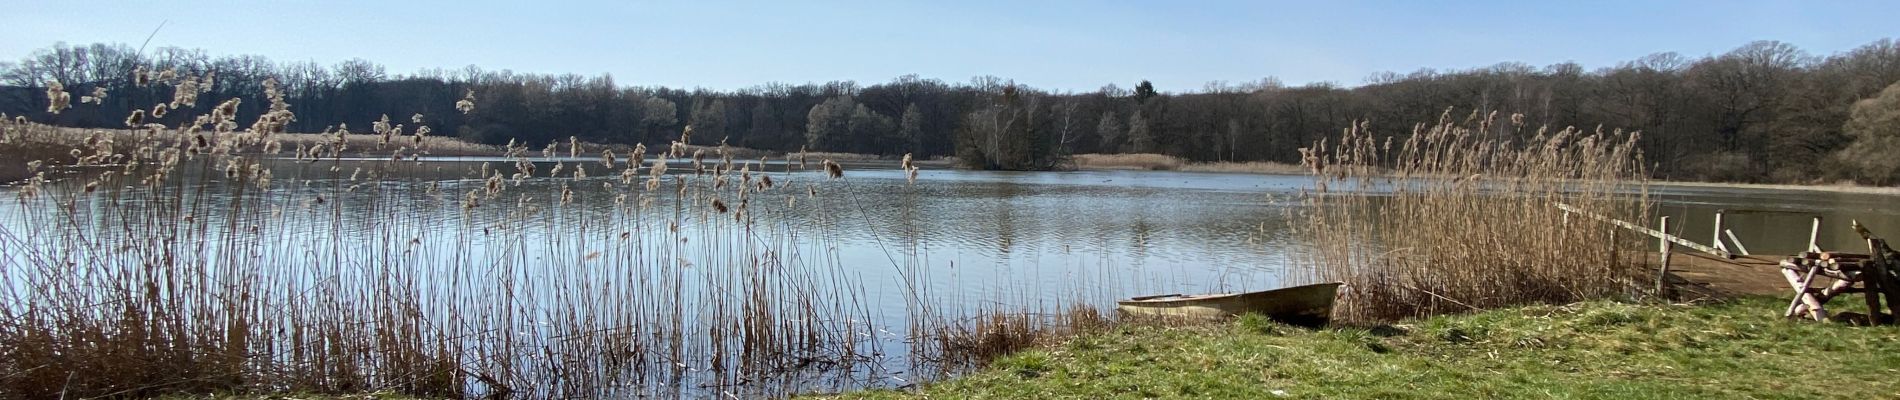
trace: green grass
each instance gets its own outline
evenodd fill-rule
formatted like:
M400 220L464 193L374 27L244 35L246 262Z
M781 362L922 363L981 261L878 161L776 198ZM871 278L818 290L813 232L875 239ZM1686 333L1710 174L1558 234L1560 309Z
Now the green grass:
M1594 302L1562 306L1537 306L1435 318L1375 329L1344 328L1314 331L1276 325L1254 317L1214 326L1176 328L1127 326L1076 338L1060 346L1022 352L1004 357L982 371L912 391L876 390L830 395L839 398L1325 398L1412 398L1427 399L1516 398L1900 398L1900 329L1891 326L1874 328L1784 320L1775 316L1786 300L1759 298L1712 305L1671 306ZM1859 305L1856 297L1836 304Z

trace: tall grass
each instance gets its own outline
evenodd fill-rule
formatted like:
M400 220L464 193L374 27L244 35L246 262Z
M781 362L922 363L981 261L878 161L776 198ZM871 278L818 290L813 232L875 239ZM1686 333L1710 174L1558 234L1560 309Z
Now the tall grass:
M1335 142L1322 141L1303 151L1305 163L1318 181L1290 220L1294 235L1307 245L1311 279L1348 282L1338 313L1343 320L1386 320L1538 302L1561 303L1593 298L1643 296L1649 271L1617 253L1642 250L1643 241L1608 225L1566 215L1554 205L1561 202L1624 220L1645 221L1650 212L1642 156L1635 151L1636 133L1534 128L1476 113L1460 121L1448 112L1436 123L1419 125L1408 135L1394 137L1372 132L1363 123L1345 130Z
M683 160L643 154L574 163L535 158L521 145L505 149L510 161L455 172L407 161L443 142L379 124L375 133L284 134L267 126L273 115L242 131L222 106L206 112L185 107L170 112L203 114L196 125L87 133L15 121L0 123L11 157L34 157L30 175L5 205L15 225L0 225L0 398L148 397L176 393L350 393L388 391L428 397L506 396L587 397L693 393L757 395L809 389L808 379L860 379L871 356L881 352L861 285L847 275L826 237L767 214L824 215L821 198L800 207L786 199L831 186L816 173L780 172L768 180L763 164L724 157L697 170L663 167ZM360 160L351 154L397 154Z

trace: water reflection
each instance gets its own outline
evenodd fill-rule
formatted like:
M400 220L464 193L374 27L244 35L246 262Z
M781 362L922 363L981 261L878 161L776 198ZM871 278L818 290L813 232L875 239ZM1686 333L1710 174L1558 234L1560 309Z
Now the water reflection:
M1658 202L1657 213L1671 217L1672 229L1685 238L1701 243L1711 243L1716 239L1715 218L1716 211L1726 210L1723 223L1752 254L1790 255L1806 250L1814 216L1824 219L1816 241L1823 249L1864 252L1866 244L1850 227L1850 221L1860 221L1876 235L1886 237L1900 236L1900 207L1896 207L1893 196L1874 194L1800 190L1719 188L1682 186L1660 186L1653 192ZM1657 221L1649 221L1646 225L1657 226Z
M936 282L963 288L968 294L1011 293L1024 287L1061 288L1074 286L1079 269L1098 269L1130 280L1094 283L1120 287L1088 300L1099 301L1153 291L1212 291L1278 287L1293 253L1286 233L1285 208L1312 181L1301 176L1140 171L1016 172L926 170L911 184L902 171L875 164L848 165L847 179L815 189L822 176L775 162L760 168L781 181L798 186L751 197L753 203L791 204L790 209L757 208L762 225L825 232L845 264L868 282L896 280L896 268L908 254L930 266ZM510 161L474 157L393 163L377 159L338 160L319 163L267 162L280 183L266 192L265 206L286 209L312 201L340 202L347 211L338 215L306 215L276 220L281 236L262 246L290 246L318 231L364 235L390 223L443 232L495 224L505 213L463 213L454 197L482 185L482 171L516 172ZM1754 253L1790 253L1805 250L1812 215L1827 221L1819 238L1824 247L1850 249L1862 244L1846 223L1856 219L1879 232L1900 232L1900 212L1888 196L1837 192L1656 185L1651 187L1659 215L1670 215L1685 237L1704 242L1713 240L1713 214L1721 209L1766 211L1728 214L1726 224ZM573 219L632 218L613 208L618 177L596 176L580 180L539 177L521 181L519 198L497 199L507 202L545 203L566 188L574 191L581 214ZM207 209L227 208L231 187L196 191ZM16 212L0 216L9 231L34 229ZM125 223L100 214L86 222L96 227ZM679 201L663 189L647 202ZM348 197L322 198L339 187L350 188ZM594 159L559 160L571 170ZM676 173L690 173L686 160L674 160ZM553 170L555 162L540 161L538 171ZM655 215L670 212L662 207L643 211ZM268 221L225 221L239 225ZM135 206L145 199L124 199Z

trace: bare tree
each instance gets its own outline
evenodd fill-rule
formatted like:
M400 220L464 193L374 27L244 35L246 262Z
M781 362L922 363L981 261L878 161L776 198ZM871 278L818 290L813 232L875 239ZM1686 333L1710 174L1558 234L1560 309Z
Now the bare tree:
M1096 129L1098 141L1098 151L1108 153L1112 153L1119 149L1122 142L1125 129L1118 116L1112 111L1105 111L1100 118Z
M1062 153L1073 153L1069 146L1080 136L1077 131L1078 125L1082 123L1078 120L1077 109L1080 105L1078 99L1069 97L1058 101L1054 107L1058 133L1057 145Z
M1138 110L1129 117L1127 132L1127 143L1125 148L1131 153L1149 153L1154 151L1154 139L1148 119L1144 117L1142 110Z

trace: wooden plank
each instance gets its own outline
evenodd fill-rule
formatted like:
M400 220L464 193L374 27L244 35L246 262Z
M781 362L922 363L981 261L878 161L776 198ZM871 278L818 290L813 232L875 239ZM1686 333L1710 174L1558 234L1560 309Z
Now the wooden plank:
M1714 217L1714 228L1711 240L1713 247L1723 250L1730 250L1722 241L1722 234L1725 230L1725 210L1716 210ZM1660 229L1664 232L1669 232L1669 229Z
M1677 236L1624 221L1611 218L1562 203L1553 203L1556 207L1564 211L1578 214L1644 234L1686 247L1721 257L1731 259L1735 258L1734 254L1726 250L1720 249L1681 238Z
M1730 241L1735 244L1736 250L1741 255L1749 255L1751 254L1733 233L1732 230L1725 229L1724 232Z
M1838 279L1828 287L1823 289L1817 296L1819 301L1825 303L1833 298L1846 293L1858 293L1862 290L1853 287L1854 281L1841 279Z
M1819 253L1821 250L1818 245L1818 234L1823 220L1822 217L1817 216L1813 218L1808 250L1810 252L1814 252Z
M1835 260L1843 262L1870 259L1871 255L1867 254L1836 252L1821 252L1817 254L1818 259L1825 260Z
M1881 296L1884 292L1883 287L1885 283L1883 277L1884 269L1880 267L1885 264L1880 241L1863 233L1873 256L1870 264L1874 267L1872 271L1863 271L1860 276L1865 291L1864 295L1865 301L1869 309L1868 317L1870 326L1878 323L1879 317L1882 313Z
M1818 321L1825 320L1827 316L1823 302L1811 294L1811 283L1820 267L1804 266L1797 263L1785 263L1782 271L1789 284L1795 291L1795 295L1784 314L1784 317L1792 317L1800 313L1806 313L1810 318ZM1805 269L1805 275L1796 272L1796 268Z
M1734 215L1759 214L1772 214L1795 215L1813 215L1815 212L1800 210L1781 210L1759 209L1735 208L1726 208L1717 210L1717 212Z
M1779 262L1786 258L1757 255L1726 259L1698 251L1685 251L1679 248L1672 251L1669 281L1671 294L1680 300L1693 300L1699 298L1727 298L1746 295L1763 295L1785 298L1792 292L1779 271ZM1653 268L1659 259L1659 253L1653 247L1648 251L1625 254L1621 259ZM1832 271L1822 270L1819 275L1826 275Z

